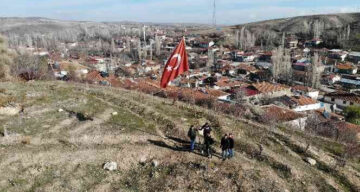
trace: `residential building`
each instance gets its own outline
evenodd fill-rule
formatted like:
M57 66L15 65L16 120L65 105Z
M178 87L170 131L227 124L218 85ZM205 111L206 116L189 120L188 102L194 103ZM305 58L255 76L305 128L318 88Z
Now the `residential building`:
M303 96L307 96L315 100L317 100L317 99L319 95L319 91L310 87L305 86L301 85L295 85L297 86L293 86L291 89L294 94L303 95Z
M267 106L263 106L262 108L265 112L265 120L267 120L270 124L272 120L273 121L280 123L281 123L292 128L293 128L304 131L305 130L306 122L307 118L305 114L293 111L294 110L284 108L274 105L269 105Z
M360 106L360 97L358 94L346 92L332 92L334 93L329 93L324 95L324 102L330 103L333 104L337 104L335 105L341 108L344 108L348 106L354 106L352 105L359 106Z

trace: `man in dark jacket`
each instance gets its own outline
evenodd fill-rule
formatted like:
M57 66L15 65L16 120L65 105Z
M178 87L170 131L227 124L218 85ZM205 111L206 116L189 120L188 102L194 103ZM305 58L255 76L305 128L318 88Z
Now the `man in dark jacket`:
M229 144L228 151L228 157L229 159L233 157L234 155L233 149L234 147L234 142L233 135L234 134L230 133L228 139Z
M204 137L205 150L208 157L211 158L212 156L211 150L211 146L214 142L213 138L209 135L211 134L206 134Z
M228 156L229 143L229 139L227 134L226 134L222 137L221 141L221 145L220 146L222 150L222 159L225 160L226 160L226 159Z
M203 133L204 137L209 134L211 134L212 129L211 128L209 124L210 123L206 123L198 130L203 130Z
M196 131L197 131L194 127L192 124L188 132L188 136L190 139L190 151L192 152L194 150L196 138Z

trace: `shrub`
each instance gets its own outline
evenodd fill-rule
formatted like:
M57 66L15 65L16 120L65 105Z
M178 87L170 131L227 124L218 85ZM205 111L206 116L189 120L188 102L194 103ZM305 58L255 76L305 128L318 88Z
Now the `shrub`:
M210 97L205 97L207 98L196 98L195 100L195 104L200 106L210 108L208 109L213 109L215 102L216 102L214 98Z

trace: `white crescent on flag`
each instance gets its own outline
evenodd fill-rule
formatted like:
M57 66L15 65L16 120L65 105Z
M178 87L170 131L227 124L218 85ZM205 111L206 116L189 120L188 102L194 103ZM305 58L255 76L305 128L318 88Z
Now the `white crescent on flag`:
M177 58L177 64L174 68L174 70L177 70L179 67L181 63L181 55L180 54L176 54L170 59Z

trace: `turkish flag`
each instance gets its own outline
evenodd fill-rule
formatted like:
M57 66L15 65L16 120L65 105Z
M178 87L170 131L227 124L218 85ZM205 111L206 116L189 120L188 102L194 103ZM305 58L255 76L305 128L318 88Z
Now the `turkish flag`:
M161 82L160 84L161 88L166 88L169 82L173 80L179 76L180 75L189 70L188 59L186 51L186 47L184 38L183 38L170 57L167 62L165 66L165 68L162 75Z

